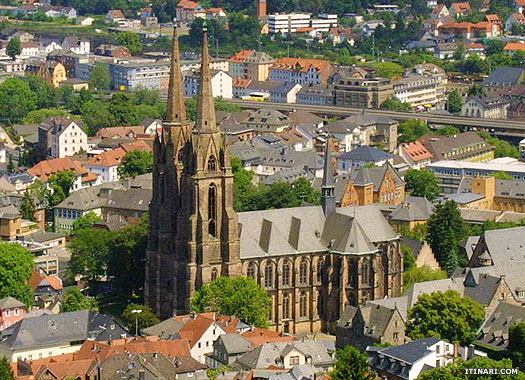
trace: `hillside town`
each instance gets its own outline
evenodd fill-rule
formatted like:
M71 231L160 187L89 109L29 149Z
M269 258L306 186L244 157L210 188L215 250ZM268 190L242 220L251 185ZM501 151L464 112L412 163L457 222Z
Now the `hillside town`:
M458 2L435 0L381 1L167 0L144 1L92 0L0 0L0 380L421 380L525 379L525 172L525 1L477 0Z

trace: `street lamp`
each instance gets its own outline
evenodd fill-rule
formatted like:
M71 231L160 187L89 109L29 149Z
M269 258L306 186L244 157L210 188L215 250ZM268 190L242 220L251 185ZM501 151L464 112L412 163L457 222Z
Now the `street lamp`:
M135 314L136 324L136 336L138 336L138 315L140 312L141 314L143 310L141 309L135 309L130 312L133 314Z

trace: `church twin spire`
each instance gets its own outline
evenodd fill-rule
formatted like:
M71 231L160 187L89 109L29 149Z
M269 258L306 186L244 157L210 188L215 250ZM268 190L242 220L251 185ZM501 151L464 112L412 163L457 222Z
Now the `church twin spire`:
M187 122L183 88L183 83L180 62L179 44L177 30L177 26L175 23L173 30L173 39L171 59L171 67L169 81L168 97L166 119L166 123L183 123Z
M203 29L201 70L200 77L200 90L198 100L197 118L195 127L198 132L218 132L214 104L211 82L210 57L209 53L207 29L205 25ZM171 66L169 82L166 122L172 124L177 124L186 123L187 119L185 107L182 75L181 70L179 44L176 24L173 29L173 39L171 61Z

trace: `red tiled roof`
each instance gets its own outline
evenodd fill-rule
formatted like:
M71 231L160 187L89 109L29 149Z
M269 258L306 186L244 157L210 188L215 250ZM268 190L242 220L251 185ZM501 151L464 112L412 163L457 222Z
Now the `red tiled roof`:
M300 33L305 32L310 32L316 30L314 27L298 27L297 29L296 27L296 32Z
M95 136L99 138L116 138L114 137L124 138L130 136L134 136L138 134L144 133L145 127L141 125L139 126L122 126L110 127L102 128L98 130Z
M247 88L250 84L252 81L252 79L236 78L234 78L233 81L233 87L243 88Z
M511 14L511 17L513 17L515 21L519 24L525 24L525 15L516 12L516 13Z
M331 65L328 61L319 59L293 58L291 57L277 58L271 68L285 70L295 70L299 69L299 71L307 72L311 66L315 67L319 71L325 70L331 67Z
M509 51L525 51L525 43L509 42L505 45L504 50Z
M525 0L514 0L514 3L519 6L525 6Z
M234 62L243 62L252 54L253 50L241 50L229 58L229 61Z
M80 349L75 355L75 360L97 359L102 360L114 354L126 352L135 353L161 353L168 357L179 357L190 356L190 350L187 340L180 339L170 340L161 340L157 337L148 337L146 338L139 338L115 340L109 342L85 341Z
M489 14L485 16L486 20L490 22L501 22L501 19L499 15L495 14Z
M98 166L102 166L107 167L116 166L120 165L121 159L126 155L126 151L120 147L115 149L104 152L96 155L86 162L86 165Z
M123 14L122 10L108 10L109 14L114 18L125 18L124 13Z
M70 157L66 157L62 158L58 158L49 160L42 161L35 165L26 172L30 175L38 177L41 181L45 182L53 175L59 172L64 171L71 171L78 175L87 175L90 173L80 162L72 160Z
M258 347L266 343L277 342L287 342L297 340L292 336L284 336L280 333L276 331L266 329L258 328L254 328L254 329L247 331L241 335L248 340L256 347Z
M452 3L451 5L457 13L463 13L471 9L470 4L471 3L465 2L458 2L456 3Z
M419 141L414 141L414 142L402 144L402 150L406 153L416 162L432 158L433 157L429 150Z

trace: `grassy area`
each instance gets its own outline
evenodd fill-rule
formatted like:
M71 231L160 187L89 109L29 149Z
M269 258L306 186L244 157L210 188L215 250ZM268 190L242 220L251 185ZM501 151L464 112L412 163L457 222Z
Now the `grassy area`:
M56 22L32 21L24 21L12 20L7 23L9 27L11 27L29 32L34 34L55 35L73 35L89 37L95 36L108 35L107 26L99 24L90 26L83 26L74 24L70 24L58 21ZM102 31L99 34L96 30Z

